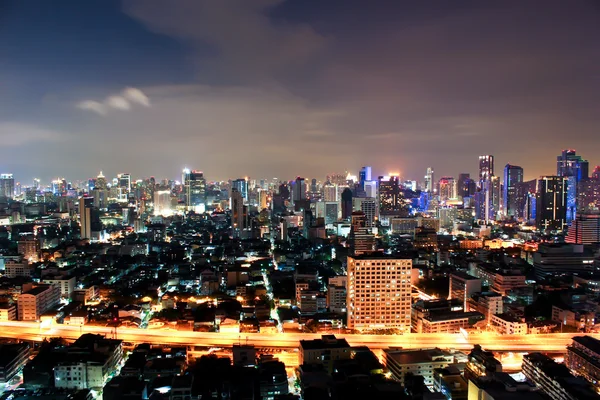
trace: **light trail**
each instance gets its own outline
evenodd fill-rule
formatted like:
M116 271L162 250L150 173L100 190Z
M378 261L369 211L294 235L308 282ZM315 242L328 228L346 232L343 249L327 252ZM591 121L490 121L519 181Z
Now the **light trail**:
M345 338L351 346L366 346L372 349L383 349L392 347L413 348L421 348L436 347L460 350L470 350L475 344L479 344L487 350L496 351L530 352L534 351L555 352L565 352L567 346L571 344L572 337L586 335L582 334L561 333L532 335L502 335L489 332L478 334L471 334L466 338L460 334L423 334L387 335L337 334L337 338ZM240 333L215 333L184 331L166 331L157 329L117 328L117 338L126 342L174 345L217 347L230 347L239 342ZM69 340L74 340L84 333L91 333L114 337L115 329L110 327L55 325L48 328L41 328L38 322L0 321L0 337L39 341L49 337L62 337ZM321 334L297 333L281 333L277 334L245 333L247 343L259 348L290 349L297 348L300 340L308 340L320 338ZM600 334L590 334L590 336L600 339Z

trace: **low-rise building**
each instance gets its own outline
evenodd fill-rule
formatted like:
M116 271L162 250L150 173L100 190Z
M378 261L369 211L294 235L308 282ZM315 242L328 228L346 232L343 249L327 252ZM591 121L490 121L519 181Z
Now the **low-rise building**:
M29 360L30 348L29 344L25 343L20 343L18 344L0 344L0 385L2 385L10 382Z
M59 286L61 293L61 297L67 299L71 299L72 294L75 288L76 281L76 277L72 276L71 277L67 276L44 276L40 283L52 285L54 284Z
M299 357L299 365L312 364L323 365L327 371L331 372L333 368L333 363L337 360L350 359L351 357L350 347L348 343L345 339L339 339L332 335L323 335L321 339L307 340L300 340Z
M17 319L17 308L15 304L7 303L1 303L0 306L0 321L4 321L15 320Z
M28 321L36 321L40 320L41 315L55 307L60 303L60 287L57 285L39 285L19 295L18 301L18 316L19 320Z
M434 370L448 367L449 365L456 364L457 360L456 355L447 351L436 348L428 349L411 350L405 349L400 350L390 349L384 350L385 365L395 379L403 384L406 374L420 375L424 378L425 386L434 387Z
M530 353L523 357L522 371L525 376L538 387L545 394L552 399L557 400L598 400L600 397L592 388L588 381L582 378L575 378L564 364L559 364L549 357L540 353Z
M484 315L485 319L489 323L492 315L499 314L503 313L503 300L502 296L498 293L494 292L485 292L481 293L477 293L467 300L466 311L475 311L479 312Z
M594 338L590 336L582 336L580 337L574 337L571 345L567 349L567 354L565 358L565 365L576 375L584 378L597 387L600 385L600 340Z
M527 323L523 321L508 314L497 314L491 315L490 324L501 334L511 334L524 335L528 333Z

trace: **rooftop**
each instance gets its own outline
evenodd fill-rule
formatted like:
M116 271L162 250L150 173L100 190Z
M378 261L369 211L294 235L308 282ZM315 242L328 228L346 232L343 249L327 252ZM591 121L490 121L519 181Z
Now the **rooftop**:
M332 335L323 335L321 339L307 340L300 340L300 347L304 350L314 350L336 348L350 348L350 346L345 339L339 339Z
M577 337L573 337L573 344L578 343L578 344L587 348L591 351L597 354L600 354L600 340L594 338L590 336L581 336Z

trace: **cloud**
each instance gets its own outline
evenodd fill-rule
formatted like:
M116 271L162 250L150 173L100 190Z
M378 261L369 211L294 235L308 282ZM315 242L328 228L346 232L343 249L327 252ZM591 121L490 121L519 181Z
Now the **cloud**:
M0 130L1 134L0 139L0 148L10 148L43 142L54 142L63 140L63 135L57 132L37 127L29 124L9 122L0 122Z
M252 80L273 80L280 74L291 75L309 64L313 57L325 50L330 42L329 38L316 32L309 24L279 21L275 24L269 16L270 11L283 4L284 0L179 0L175 8L170 0L124 0L124 12L144 23L150 30L185 40L198 53L196 61L204 76L209 75L244 82ZM207 57L204 50L208 47L215 49L215 56Z
M150 107L150 101L147 95L145 94L139 89L131 87L127 87L118 94L109 95L103 102L95 101L97 100L85 100L76 104L76 108L94 112L100 115L106 115L110 109L123 111L127 111L131 109L133 104L137 104L146 107Z

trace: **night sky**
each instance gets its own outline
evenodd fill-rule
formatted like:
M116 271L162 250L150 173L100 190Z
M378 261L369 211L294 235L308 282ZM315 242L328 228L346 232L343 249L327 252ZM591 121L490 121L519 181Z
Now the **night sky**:
M0 172L11 172L25 185L35 176L45 181L61 175L73 180L96 176L101 169L109 178L119 172L131 172L135 178L151 176L177 178L183 166L203 170L209 180L243 177L291 178L297 175L322 179L329 172L357 171L362 165L372 165L375 172L399 171L406 179L422 179L427 166L433 166L437 177L477 171L478 154L494 154L498 175L506 162L524 166L526 178L555 173L555 161L562 148L574 148L593 165L600 164L600 2L594 0L438 1L364 0L72 0L0 0Z

